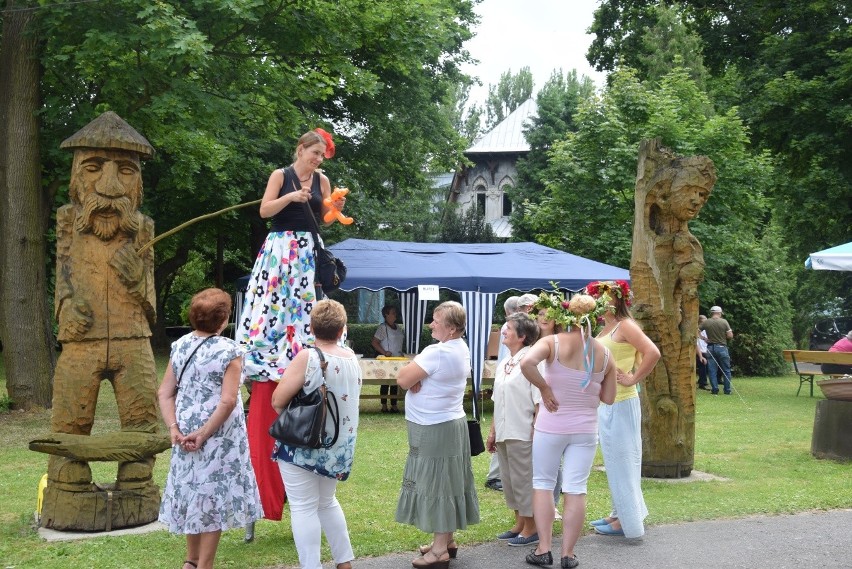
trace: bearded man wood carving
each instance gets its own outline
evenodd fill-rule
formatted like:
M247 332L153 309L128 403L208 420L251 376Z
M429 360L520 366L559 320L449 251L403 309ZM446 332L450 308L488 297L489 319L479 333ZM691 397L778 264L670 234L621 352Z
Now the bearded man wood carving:
M62 143L61 148L74 150L69 194L71 202L57 211L57 260L55 306L62 346L54 377L52 431L72 435L31 442L31 448L59 456L50 456L47 497L59 492L58 504L51 503L45 525L59 529L104 529L97 527L77 527L77 514L64 510L80 508L80 499L92 489L91 471L86 460L120 460L114 491L131 490L159 502L159 494L151 479L155 453L161 451L163 444L155 435L159 421L156 403L157 382L154 356L150 345L151 327L156 320L152 248L139 255L136 250L154 237L154 222L138 210L142 197L140 158L150 158L154 152L149 142L114 113L108 111ZM123 433L93 437L73 437L91 434L100 385L105 379L113 385ZM143 515L136 511L125 514L131 519L107 519L105 526L135 525L156 519L156 503L152 513L147 505ZM132 442L135 435L149 442L154 440L154 448L140 449ZM73 445L85 445L86 451L70 452ZM114 516L111 503L107 516Z

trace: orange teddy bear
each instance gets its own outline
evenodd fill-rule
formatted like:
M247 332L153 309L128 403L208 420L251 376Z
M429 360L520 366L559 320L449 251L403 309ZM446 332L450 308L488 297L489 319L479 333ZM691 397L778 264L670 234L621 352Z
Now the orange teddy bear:
M339 188L335 187L329 197L324 199L323 202L328 210L323 219L325 223L332 223L335 219L342 224L347 225L353 224L354 220L352 217L345 216L341 211L334 206L334 202L346 196L349 192L348 188Z

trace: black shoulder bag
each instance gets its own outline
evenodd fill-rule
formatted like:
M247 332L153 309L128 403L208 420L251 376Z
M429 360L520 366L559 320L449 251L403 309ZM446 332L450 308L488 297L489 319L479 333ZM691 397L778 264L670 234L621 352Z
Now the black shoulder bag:
M347 269L344 263L333 255L329 250L320 245L319 230L315 215L308 202L304 202L303 205L306 211L306 216L313 225L312 236L314 244L315 272L315 287L321 289L316 296L320 298L340 288L346 277ZM295 181L297 177L294 170L293 186L297 190Z
M300 389L269 429L269 435L287 445L317 449L332 447L338 439L339 433L339 409L334 393L328 390L325 379L327 366L323 352L315 346L308 346L316 351L319 356L323 379L322 385L309 394L305 393L304 388ZM322 442L330 435L326 431L327 416L330 416L334 431L328 443Z

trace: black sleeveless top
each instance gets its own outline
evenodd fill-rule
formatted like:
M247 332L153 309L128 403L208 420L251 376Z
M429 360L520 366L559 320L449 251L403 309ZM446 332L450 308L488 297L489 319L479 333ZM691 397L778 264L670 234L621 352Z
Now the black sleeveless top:
M272 217L270 232L295 231L315 231L314 226L308 216L303 203L290 203L279 212ZM308 203L313 211L318 227L322 216L322 194L319 173L313 172L312 177L311 189L312 195ZM284 182L278 197L282 196L293 191L301 186L296 173L292 167L282 168L284 176Z

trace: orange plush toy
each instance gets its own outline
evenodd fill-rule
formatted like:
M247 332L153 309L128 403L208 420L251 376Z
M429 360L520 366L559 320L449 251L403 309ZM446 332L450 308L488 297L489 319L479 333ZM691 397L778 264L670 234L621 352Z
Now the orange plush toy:
M335 187L331 195L323 200L324 205L328 208L328 212L323 217L325 223L331 223L336 220L345 225L351 225L355 220L351 217L346 216L334 206L334 202L341 198L345 197L349 192L348 188L339 188Z

